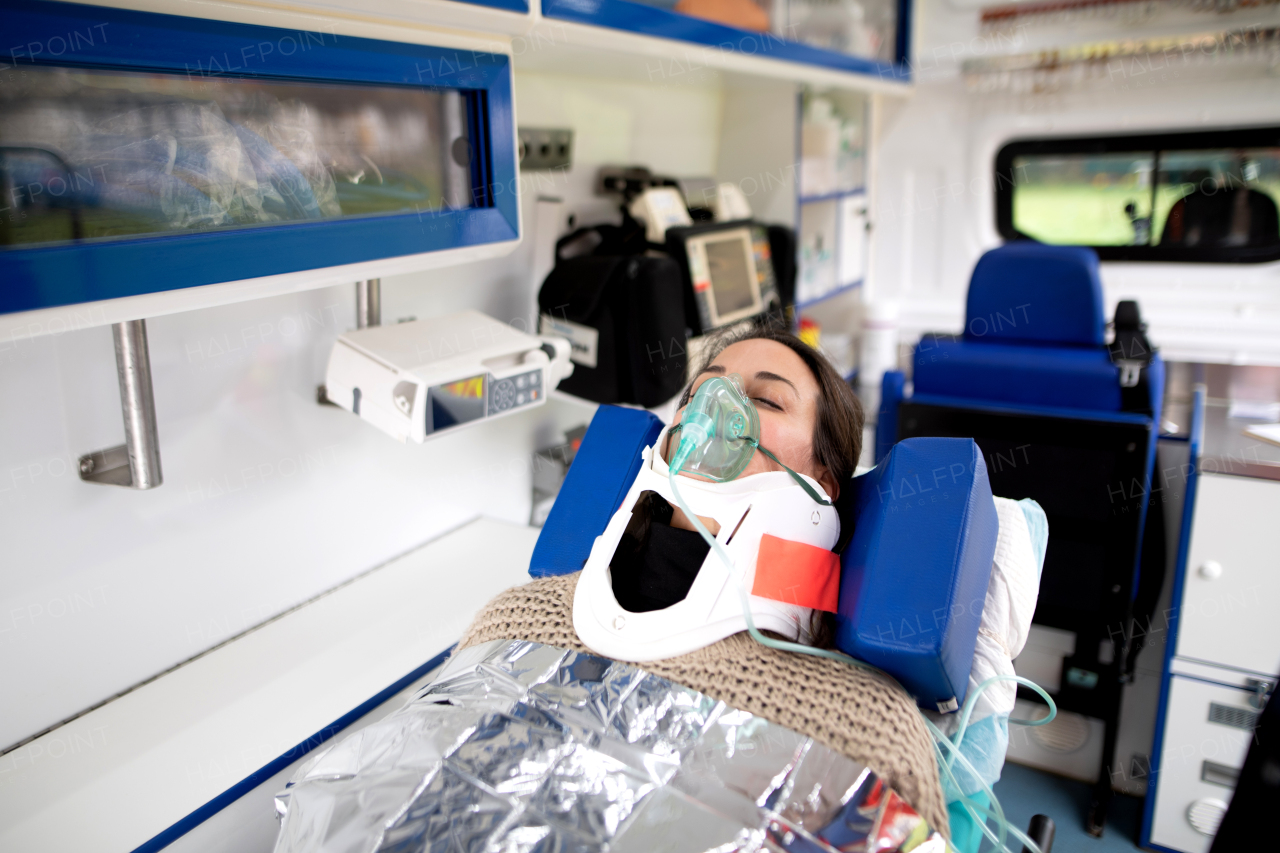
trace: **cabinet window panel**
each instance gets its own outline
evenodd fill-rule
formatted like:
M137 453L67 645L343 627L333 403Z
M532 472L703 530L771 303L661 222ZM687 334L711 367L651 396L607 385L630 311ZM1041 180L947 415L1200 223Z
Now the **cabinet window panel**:
M860 3L841 0L725 0L635 0L640 3L745 30L770 33L778 38L858 57L890 63L896 61L896 43L898 0L864 0Z
M471 151L465 92L406 87L334 84L39 66L29 67L0 90L0 246L31 246L389 214L466 208L473 206Z
M1280 128L1249 128L1237 130L1155 134L1141 136L1024 140L1007 143L997 155L995 181L997 226L1004 239L1031 239L1050 244L1089 246L1104 260L1223 262L1260 262L1280 259Z

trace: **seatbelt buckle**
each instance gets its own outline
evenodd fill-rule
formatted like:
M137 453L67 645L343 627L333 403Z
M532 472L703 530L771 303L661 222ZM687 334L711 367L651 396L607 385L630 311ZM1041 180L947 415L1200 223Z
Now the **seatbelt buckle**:
M1122 388L1132 388L1137 386L1140 380L1142 369L1146 366L1146 362L1132 359L1121 359L1114 362L1119 369L1119 383Z

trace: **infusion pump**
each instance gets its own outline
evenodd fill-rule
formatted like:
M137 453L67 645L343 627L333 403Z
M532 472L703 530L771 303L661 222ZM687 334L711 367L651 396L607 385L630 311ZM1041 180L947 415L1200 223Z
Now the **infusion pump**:
M442 317L360 329L342 334L333 347L326 372L325 394L329 401L348 410L400 441L421 442L475 422L513 413L544 404L549 391L572 372L569 342L561 338L531 336L476 311L466 311Z

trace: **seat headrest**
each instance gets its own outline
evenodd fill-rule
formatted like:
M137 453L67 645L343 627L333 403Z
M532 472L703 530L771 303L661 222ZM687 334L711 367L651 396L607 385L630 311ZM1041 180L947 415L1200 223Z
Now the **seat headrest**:
M967 297L964 339L977 342L990 341L1089 346L1105 346L1105 315L1097 254L1092 249L1070 246L1055 246L1020 240L991 250L981 257L973 271Z

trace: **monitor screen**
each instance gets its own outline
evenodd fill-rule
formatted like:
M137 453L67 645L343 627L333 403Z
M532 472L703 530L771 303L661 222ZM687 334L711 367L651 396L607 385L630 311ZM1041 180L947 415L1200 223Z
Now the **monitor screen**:
M431 402L429 413L431 418L427 425L427 433L476 420L485 416L486 390L486 374L481 375L441 385L433 386L429 389L429 398Z
M744 234L738 233L727 238L706 241L705 248L716 313L722 318L750 308L757 304L759 286L749 265L748 254L753 249Z

